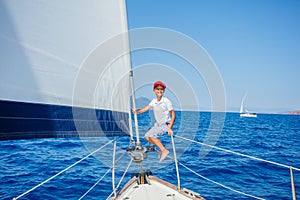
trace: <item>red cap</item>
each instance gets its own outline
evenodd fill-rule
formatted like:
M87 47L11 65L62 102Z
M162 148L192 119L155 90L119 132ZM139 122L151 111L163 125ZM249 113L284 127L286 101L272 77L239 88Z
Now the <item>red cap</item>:
M165 90L166 86L162 81L156 81L154 84L153 88L155 88L159 85L163 87Z

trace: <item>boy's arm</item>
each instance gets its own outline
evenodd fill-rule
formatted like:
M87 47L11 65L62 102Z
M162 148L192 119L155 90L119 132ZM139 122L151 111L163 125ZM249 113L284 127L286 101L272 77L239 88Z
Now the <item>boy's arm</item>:
M152 106L148 105L143 108L139 110L135 108L132 108L132 112L135 114L140 114L145 112L149 110L151 107Z
M176 118L176 114L175 114L174 110L171 110L170 112L171 116L171 120L169 126L168 133L169 135L173 135L173 130L172 129Z

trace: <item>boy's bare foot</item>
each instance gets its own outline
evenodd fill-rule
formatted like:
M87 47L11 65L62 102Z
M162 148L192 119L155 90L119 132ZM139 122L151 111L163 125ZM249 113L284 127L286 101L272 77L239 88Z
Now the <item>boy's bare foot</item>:
M158 158L160 158L162 153L161 149L158 153Z
M161 158L159 162L161 162L166 158L169 153L169 151L168 150L164 150L163 152L162 150Z

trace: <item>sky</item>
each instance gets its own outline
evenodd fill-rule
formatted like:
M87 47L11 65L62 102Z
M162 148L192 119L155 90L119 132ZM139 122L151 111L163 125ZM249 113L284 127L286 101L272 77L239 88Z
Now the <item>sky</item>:
M129 30L147 27L158 27L173 30L184 35L199 44L206 52L212 60L216 67L224 87L226 99L226 110L232 112L238 112L243 96L247 94L245 104L250 111L261 113L284 113L295 110L300 110L300 92L299 88L300 62L300 1L296 0L192 0L185 1L181 0L153 0L149 1L143 0L138 1L127 0L127 14ZM144 52L132 55L132 63L133 67L150 65L154 63L176 68L176 72L182 73L196 93L196 98L200 105L200 110L211 110L211 93L209 84L200 76L196 77L190 64L164 52L145 50ZM137 93L137 97L145 96L147 92L141 89ZM178 80L176 87L183 87Z

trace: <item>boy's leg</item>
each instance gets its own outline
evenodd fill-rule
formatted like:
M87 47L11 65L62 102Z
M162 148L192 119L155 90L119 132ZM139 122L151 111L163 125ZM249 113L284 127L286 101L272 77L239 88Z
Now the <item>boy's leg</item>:
M158 146L160 150L163 151L166 149L158 138L153 138L145 136L145 139L149 142L157 146L157 148Z
M156 138L152 138L145 136L145 139L151 143L159 147L161 151L161 154L159 154L159 158L161 156L160 162L161 162L166 158L169 153L169 152L162 144L160 140Z
M161 151L162 152L157 155L160 157L161 157L160 162L164 160L169 153L169 151L165 148L161 142L157 137L163 134L167 130L167 125L166 127L162 127L154 126L145 134L145 139L149 142L157 146ZM166 130L164 130L165 128Z

